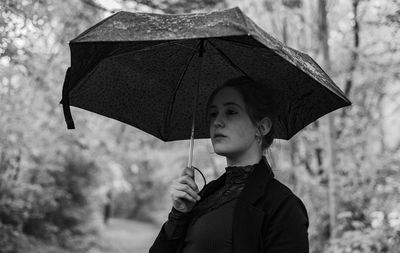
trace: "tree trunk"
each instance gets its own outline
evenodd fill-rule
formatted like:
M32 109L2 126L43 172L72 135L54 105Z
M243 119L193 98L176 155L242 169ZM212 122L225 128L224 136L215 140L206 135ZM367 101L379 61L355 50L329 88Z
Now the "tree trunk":
M380 147L380 153L382 156L386 154L387 151L385 141L385 135L384 120L380 120L377 122L378 126L379 135ZM385 96L385 93L382 91L379 95L377 103L377 107L379 118L380 119L384 119L384 109L383 100Z
M298 193L298 182L296 170L297 169L296 162L297 144L296 138L295 136L289 141L290 149L290 153L291 171L289 181L293 187L294 192Z
M349 75L346 81L345 92L346 95L348 96L353 85L353 75L358 61L359 37L359 31L360 31L358 19L358 10L359 0L353 0L352 6L353 18L353 29L352 27L353 35L353 46L351 54L351 63L349 69Z
M359 54L358 49L359 51L359 43L360 45L359 36L360 28L358 18L358 12L359 0L353 0L352 4L353 22L352 33L353 31L353 45L351 51L351 58L350 65L348 70L347 77L345 83L345 87L344 92L347 97L350 93L353 86L353 80L354 72L356 68L358 62ZM343 109L345 110L342 110L342 117L343 119L346 115L347 110Z
M314 32L314 23L315 21L313 17L314 17L314 1L303 1L303 9L304 25L305 37L304 35L305 44L304 42L305 47L305 51L311 53L313 57L314 55L315 57L316 53L315 47L313 42L314 40L313 36Z
M335 163L336 159L335 142L335 135L334 137L335 130L333 122L334 113L327 114L327 153L326 166L328 177L328 181L329 187L328 191L329 209L329 215L330 219L329 222L330 226L329 228L330 238L333 239L336 237L336 213L335 182ZM328 26L326 6L326 0L319 0L318 3L318 32L322 53L322 63L324 70L328 73L332 72L331 71L329 50L328 39L329 35Z
M295 173L296 167L295 159L296 151L296 142L295 137L294 135L289 142L290 148L290 157L291 169L289 177L289 181L291 185L292 185L295 192L296 192L297 182L296 171ZM286 12L282 20L282 36L283 42L286 46L287 45L288 37L288 30Z

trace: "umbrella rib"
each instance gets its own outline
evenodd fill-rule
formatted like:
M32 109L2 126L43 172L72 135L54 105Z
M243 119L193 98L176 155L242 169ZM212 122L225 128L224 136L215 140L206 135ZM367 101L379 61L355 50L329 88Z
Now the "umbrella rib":
M174 41L171 41L171 43L182 47L188 49L198 52L198 49L178 43ZM218 55L220 54L216 53L208 51L207 52L205 51L202 53L209 55ZM204 39L204 41L208 41L210 40Z
M187 46L184 45L176 42L175 41L171 41L171 43L185 48L195 51L198 51L196 50L198 49L194 48Z
M172 112L173 106L175 102L176 98L177 92L180 86L190 64L197 51L194 51L190 58L188 60L186 65L185 63L185 68L180 77L179 81L174 90L173 95L169 104L169 107L168 112L165 117L166 117L164 121L165 125L164 124L164 129L168 129L170 123L170 119Z
M217 37L214 39L216 39L229 42L232 43L234 43L247 48L265 48L262 46L257 47L254 45L243 42L235 40L229 39L225 37Z
M117 49L113 51L110 55L112 57L114 57L128 53L135 53L145 51L147 51L155 48L167 46L173 42L169 41L167 42L154 45L139 49L140 50L135 50L127 52L126 49L120 50L122 49Z
M222 58L230 65L235 69L250 79L253 80L249 75L233 62L223 51L210 41L208 40L209 43L223 56Z
M197 50L188 46L185 46L174 41L169 41L167 42L158 44L150 46L137 50L129 51L129 53L134 53L146 51L158 48L167 46L171 44L177 45L195 51ZM126 49L125 49L121 51L121 49L117 49L113 51L110 56L113 57L125 54L126 52L127 54Z

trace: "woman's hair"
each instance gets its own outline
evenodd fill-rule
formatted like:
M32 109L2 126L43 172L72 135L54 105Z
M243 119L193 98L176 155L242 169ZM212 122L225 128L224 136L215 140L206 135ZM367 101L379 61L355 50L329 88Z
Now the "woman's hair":
M246 110L252 122L255 126L259 127L259 123L264 117L268 117L272 123L270 131L263 137L262 142L262 150L264 151L272 145L274 138L274 112L269 98L271 95L268 89L264 86L247 77L237 77L239 78L234 78L227 81L221 86L215 89L210 96L207 103L207 112L211 103L217 93L224 88L228 87L232 87L240 93L243 98L245 104Z

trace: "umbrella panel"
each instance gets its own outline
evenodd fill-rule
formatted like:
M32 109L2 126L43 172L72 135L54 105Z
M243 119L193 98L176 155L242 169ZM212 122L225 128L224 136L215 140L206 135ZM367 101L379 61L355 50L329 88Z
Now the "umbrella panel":
M189 48L179 46L164 48L160 46L160 50L132 52L109 57L99 62L70 92L70 104L108 117L113 118L144 130L157 137L165 140L165 131L162 129L164 124L160 124L160 119L165 118L166 109L179 79L194 52L191 43L187 43Z
M226 55L227 55L234 65L238 66L241 70L255 80L268 86L273 95L267 98L272 99L275 106L274 110L278 117L276 132L275 137L283 139L288 139L307 125L326 114L338 108L348 105L346 101L343 100L330 90L325 87L290 63L285 60L268 48L259 46L247 47L249 43L237 41L233 43L226 40L216 39L210 41Z

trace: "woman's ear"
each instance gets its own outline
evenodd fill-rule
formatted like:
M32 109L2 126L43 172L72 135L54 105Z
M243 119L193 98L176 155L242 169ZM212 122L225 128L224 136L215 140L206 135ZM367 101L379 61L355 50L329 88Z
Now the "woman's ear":
M272 122L269 117L264 117L259 123L259 129L261 132L262 136L264 136L268 134L271 129L272 125Z

